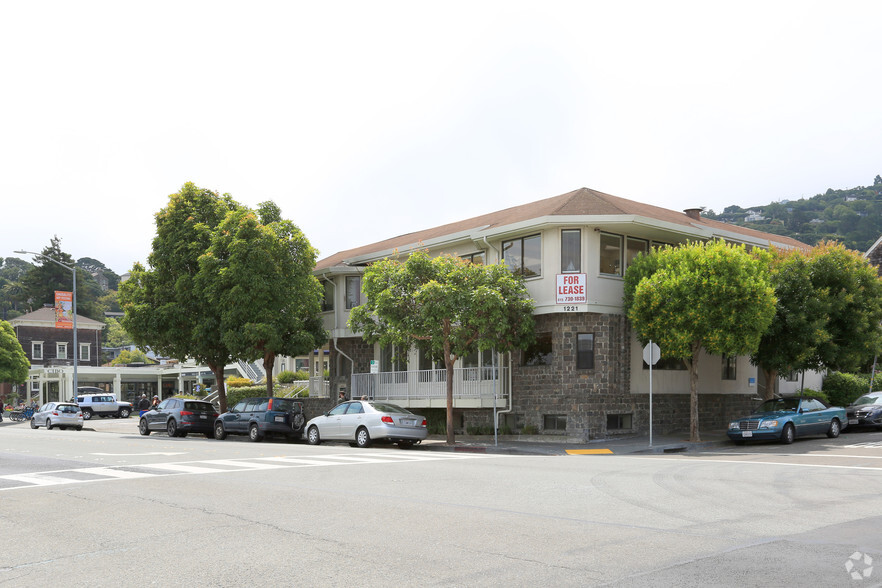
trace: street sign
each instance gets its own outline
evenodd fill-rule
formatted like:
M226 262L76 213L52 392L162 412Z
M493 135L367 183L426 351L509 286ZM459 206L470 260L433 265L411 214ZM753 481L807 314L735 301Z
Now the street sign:
M370 373L373 374L378 374L379 372L379 361L375 360L370 360Z
M643 350L643 360L649 365L655 365L659 361L660 355L660 350L659 346L655 343L651 342L645 346Z

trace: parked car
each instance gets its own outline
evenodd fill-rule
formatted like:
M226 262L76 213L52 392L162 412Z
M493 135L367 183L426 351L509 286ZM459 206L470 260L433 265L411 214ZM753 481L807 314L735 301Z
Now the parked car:
M130 402L122 401L117 401L113 394L102 391L98 388L93 388L79 387L76 402L82 410L84 420L90 420L93 415L103 417L128 418L133 410L133 406Z
M269 397L247 398L237 403L232 409L216 418L214 422L214 437L221 441L229 434L246 435L253 441L259 441L269 434L282 435L293 441L302 438L305 420L302 403L289 398Z
M838 437L842 429L847 427L846 410L841 407L832 407L817 398L805 396L770 399L764 402L748 416L732 421L729 425L727 435L733 442L740 444L750 440L778 440L786 444L792 443L796 437L801 437L826 434L830 438Z
M70 427L78 430L82 430L84 420L82 411L76 404L70 403L49 402L40 407L33 415L30 421L31 428L34 429L44 426L48 430L57 427L64 429Z
M210 402L178 398L170 398L161 402L155 407L145 411L139 421L139 432L143 435L148 435L153 431L166 431L169 437L185 437L190 433L201 433L210 438L214 436L214 421L219 416L214 407Z
M361 400L344 402L337 405L325 414L311 419L306 426L308 443L315 445L327 440L338 440L349 441L352 446L369 447L374 440L383 440L397 444L403 448L409 448L425 439L428 433L426 419L392 403Z
M849 427L874 427L882 431L882 391L876 391L863 395L846 407L847 418Z

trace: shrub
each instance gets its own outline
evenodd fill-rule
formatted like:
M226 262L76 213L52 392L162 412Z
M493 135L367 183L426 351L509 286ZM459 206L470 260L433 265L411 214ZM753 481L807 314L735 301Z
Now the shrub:
M260 397L268 395L266 386L259 386L244 386L232 388L228 388L226 391L227 403L228 408L230 408L243 399L254 397Z
M254 382L250 379L237 377L229 377L225 382L226 388L236 388L249 386L253 386Z
M522 434L527 435L533 435L538 434L538 428L534 425L525 425L522 430Z
M831 404L837 406L846 406L863 394L869 390L869 378L863 375L837 372L833 372L824 379L823 386L823 391Z
M805 388L803 392L805 396L810 396L818 398L828 404L832 404L829 399L827 395L822 391L818 391L810 388Z
M296 373L290 370L286 370L280 372L276 378L277 382L285 384L293 382L296 378Z

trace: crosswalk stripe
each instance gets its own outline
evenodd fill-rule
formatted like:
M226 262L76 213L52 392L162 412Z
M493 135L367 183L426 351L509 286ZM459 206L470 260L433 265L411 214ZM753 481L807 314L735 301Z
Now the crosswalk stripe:
M100 476L107 476L112 478L125 479L135 479L155 476L155 474L146 473L108 467L94 467L74 470L78 472L83 472Z
M39 473L29 473L27 474L16 474L3 476L4 479L22 482L37 486L45 486L65 484L75 483L81 481L73 479L61 477L62 476L50 476Z

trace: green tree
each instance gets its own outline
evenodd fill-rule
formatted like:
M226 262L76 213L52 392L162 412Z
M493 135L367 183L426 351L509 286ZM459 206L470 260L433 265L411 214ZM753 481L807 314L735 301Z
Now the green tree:
M292 222L282 219L279 208L272 202L262 203L258 214L246 209L231 210L215 232L208 252L200 258L200 270L196 279L197 286L213 307L220 309L220 325L223 341L234 357L249 361L262 357L267 376L267 392L273 394L272 372L277 355L294 356L309 353L328 339L320 317L323 289L312 273L318 254L303 234Z
M22 303L23 295L22 280L25 274L33 268L32 263L13 257L0 258L0 316L3 320L14 318L23 314L20 308L25 308Z
M426 252L415 252L404 263L387 258L366 268L363 275L363 288L367 302L351 311L349 325L352 330L361 333L366 341L408 349L416 346L436 360L443 360L447 371L447 443L454 444L453 417L453 368L457 359L477 350L504 352L527 347L533 340L533 303L520 277L514 275L503 265L476 265L455 256L443 255L432 259Z
M241 208L229 195L222 196L187 182L180 191L170 196L168 205L156 214L156 232L146 268L137 262L132 269L130 279L120 285L119 296L125 315L121 322L139 346L148 347L161 354L181 359L190 357L209 366L217 383L221 410L226 412L226 399L223 370L232 357L223 339L222 310L195 283L200 269L199 258L210 248L214 232L230 211Z
M774 397L778 374L805 369L811 364L816 348L821 340L830 337L823 329L827 319L826 302L817 294L812 282L812 268L806 253L796 249L788 250L775 249L758 253L759 258L769 266L771 283L774 289L777 302L774 319L760 340L759 346L751 355L751 362L762 370L766 384L762 394L764 400Z
M73 281L73 272L43 257L35 257L36 265L22 277L21 299L31 310L40 308L45 304L54 304L55 291L72 291ZM104 319L96 303L100 290L93 277L83 269L77 267L77 314L97 320ZM59 237L55 236L51 239L50 244L41 251L42 255L71 267L76 266L73 258L67 253L61 250Z
M139 349L131 351L127 349L121 351L119 355L111 362L111 365L124 365L136 363L151 363L145 352Z
M30 367L28 359L17 338L13 328L7 321L0 321L0 382L19 384L23 383L27 380Z
M123 327L117 319L111 317L106 319L106 323L107 327L104 332L105 344L109 347L113 347L117 348L132 345L134 342L131 336Z
M698 414L698 362L701 351L724 356L747 354L754 351L775 314L775 300L766 265L746 252L743 246L731 245L715 240L704 243L692 243L676 248L668 247L637 258L628 269L625 276L624 308L640 342L652 340L660 346L662 356L684 360L690 372L690 440L700 441Z

